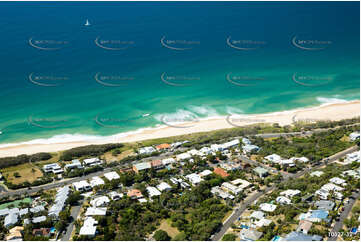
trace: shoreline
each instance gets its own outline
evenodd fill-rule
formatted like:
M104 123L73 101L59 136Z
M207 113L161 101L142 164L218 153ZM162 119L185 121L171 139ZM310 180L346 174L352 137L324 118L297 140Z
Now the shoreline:
M74 141L68 141L49 143L36 143L36 140L24 142L0 145L0 157L16 156L23 154L32 154L40 152L56 152L81 146L95 144L118 143L126 143L152 139L169 137L194 133L212 131L222 129L238 127L260 123L269 123L267 124L278 123L282 126L291 124L297 121L304 121L311 122L325 120L336 121L360 116L360 100L356 100L338 103L325 103L318 106L308 107L270 113L260 114L249 114L231 115L220 117L211 117L197 120L197 121L165 125L165 124L158 127L150 128L143 128L136 131L132 131L108 136L93 136L94 139ZM85 135L79 135L79 137L88 137ZM40 140L51 140L49 139L37 139ZM63 137L68 135L59 135Z

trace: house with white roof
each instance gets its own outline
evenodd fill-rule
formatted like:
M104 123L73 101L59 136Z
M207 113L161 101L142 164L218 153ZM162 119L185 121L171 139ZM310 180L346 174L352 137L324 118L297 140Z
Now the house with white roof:
M222 146L222 150L228 149L239 145L240 143L239 139L234 139L234 140L227 142L221 145Z
M260 203L260 208L262 211L269 212L273 212L277 207L278 206L273 204L267 203L262 203L261 205Z
M200 178L201 177L204 177L212 174L213 172L209 170L205 170L199 173Z
M30 207L30 212L33 213L38 213L45 210L44 206L38 205L40 206L38 206L31 208Z
M343 186L346 186L347 184L345 180L338 177L334 177L329 180L329 181L335 184Z
M85 180L81 180L83 181L76 182L75 181L72 185L75 190L81 192L90 191L92 188L89 183Z
M320 198L325 200L326 199L328 198L329 193L328 191L323 189L320 189L318 190L314 193L320 197Z
M222 151L223 148L222 145L216 144L212 144L210 147L210 149L214 152Z
M234 199L234 196L223 190L218 186L216 186L211 188L211 192L212 194L217 196L223 199Z
M250 145L251 143L251 141L247 138L243 137L242 139L242 143L246 145Z
M272 222L272 220L263 218L259 220L254 223L256 227L260 227L269 226Z
M58 190L54 200L55 202L50 208L48 211L48 215L56 218L58 217L60 212L63 210L64 206L69 194L70 190L69 186L64 186Z
M138 152L140 155L145 154L150 154L157 151L156 150L156 149L150 146L148 147L144 147L140 148Z
M322 171L315 171L311 173L310 172L310 176L315 176L319 177L323 175L325 173Z
M190 159L191 159L192 156L188 153L183 153L176 155L176 160L179 161Z
M173 158L165 158L167 159L163 159L162 162L164 166L168 166L167 165L175 163L177 161Z
M94 218L90 217L86 217L84 221L83 226L80 228L79 235L88 236L92 237L95 236L96 232L96 226L94 226L98 223Z
M234 185L239 187L237 188L241 188L243 190L252 185L251 183L245 180L241 179L237 179L230 182Z
M328 183L324 185L320 188L327 191L329 192L332 191L341 191L345 189L341 187L332 183Z
M279 155L275 154L271 154L273 155L269 155L263 158L265 159L265 160L269 162L278 164L280 163L282 159Z
M123 196L123 194L122 193L118 193L115 191L113 191L109 193L109 195L111 199L116 201L117 200L121 199Z
M68 171L74 169L83 169L83 167L81 163L78 159L75 159L71 161L73 162L69 164L67 164L63 167Z
M91 187L100 186L100 185L104 185L105 183L103 179L97 176L94 176L90 181L90 183Z
M229 192L231 192L236 195L242 191L243 189L232 184L228 182L223 182L221 186L222 188L223 189Z
M161 193L157 188L150 186L149 185L146 189L150 198L156 196L160 196L161 194Z
M265 216L265 214L261 211L254 211L250 216L251 220L256 220L254 219L259 220L260 220L264 218Z
M292 198L294 196L302 194L301 193L301 191L299 190L290 189L286 190L280 193L280 195L287 196L285 197Z
M101 197L97 197L90 201L90 204L94 207L102 207L108 205L110 201L108 197L106 196L99 196Z
M109 180L110 181L114 179L119 179L120 177L117 172L113 171L111 172L109 172L104 174L105 178Z
M279 196L276 198L276 202L280 204L287 205L291 204L291 200L288 198L284 196Z
M46 216L38 216L40 217L36 217L32 219L32 223L36 223L34 224L39 223L40 223L44 221L46 221Z
M4 222L4 226L7 228L11 226L16 224L18 221L18 213L10 213L5 217Z
M350 176L356 178L360 178L360 172L355 170L349 170L342 172L342 176Z
M212 149L208 147L203 147L200 149L200 153L202 153L202 155L208 155L213 153Z
M102 160L101 160L97 157L93 157L95 158L91 158L85 159L83 160L83 164L86 166L91 166L89 167L100 165L103 163Z
M244 153L246 153L257 152L260 148L258 146L249 144L245 144L247 145L243 145L242 148Z
M204 180L198 175L199 174L194 173L184 176L193 184L191 185L195 185L199 184L202 181Z
M165 191L170 191L172 188L169 184L165 182L161 182L158 186L157 184L157 189L162 192Z
M293 162L298 161L304 163L310 162L308 161L310 160L306 157L293 157L289 159L293 161Z
M103 207L88 207L86 211L85 216L105 216L106 214L107 208Z
M357 151L346 155L345 161L344 162L345 164L349 164L355 161L359 162L360 160L360 151Z
M351 141L356 141L354 140L360 139L360 132L354 132L350 134L349 137Z
M43 168L44 172L49 173L51 172L55 174L60 174L64 172L62 168L56 163L51 163L53 164L47 164L43 166Z

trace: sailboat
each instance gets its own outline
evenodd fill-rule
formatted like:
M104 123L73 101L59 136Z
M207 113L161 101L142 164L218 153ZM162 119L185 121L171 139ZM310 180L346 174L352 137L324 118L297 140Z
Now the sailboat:
M151 115L148 113L144 114L141 116L146 117Z
M90 26L91 25L88 19L87 19L85 24L83 25L87 26Z

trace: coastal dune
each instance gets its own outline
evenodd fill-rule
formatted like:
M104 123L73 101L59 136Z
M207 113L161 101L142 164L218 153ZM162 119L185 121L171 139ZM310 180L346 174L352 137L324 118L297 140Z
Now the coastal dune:
M360 100L342 103L328 104L324 104L320 106L265 114L245 115L233 115L221 117L210 118L187 123L163 125L160 127L148 129L144 129L137 132L101 137L96 139L79 142L63 142L47 144L13 144L0 148L0 157L14 156L22 154L32 154L40 152L55 152L81 146L93 144L118 143L132 142L150 139L161 138L200 132L204 132L228 128L239 127L252 124L261 123L277 123L281 125L289 125L298 121L311 122L322 121L336 121L360 116Z

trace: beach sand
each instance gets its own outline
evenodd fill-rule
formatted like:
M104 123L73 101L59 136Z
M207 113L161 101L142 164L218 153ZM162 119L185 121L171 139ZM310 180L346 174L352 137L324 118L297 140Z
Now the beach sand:
M330 120L334 121L356 117L360 117L360 100L334 104L324 104L320 106L266 114L244 115L211 118L195 122L179 124L170 124L174 127L164 125L161 127L150 129L145 129L139 132L130 133L127 135L122 134L104 137L104 138L82 142L55 143L49 144L21 144L0 148L0 157L14 156L22 154L32 154L40 152L55 152L81 146L93 144L118 143L132 142L150 139L175 136L199 132L213 131L219 129L238 127L258 123L278 123L283 126L291 124L296 121L308 121L308 122L324 120Z

